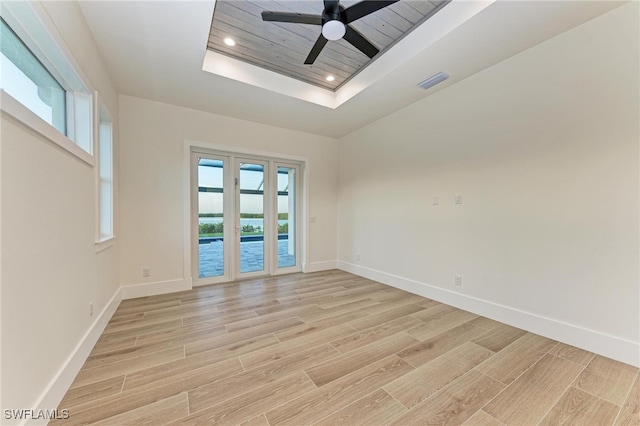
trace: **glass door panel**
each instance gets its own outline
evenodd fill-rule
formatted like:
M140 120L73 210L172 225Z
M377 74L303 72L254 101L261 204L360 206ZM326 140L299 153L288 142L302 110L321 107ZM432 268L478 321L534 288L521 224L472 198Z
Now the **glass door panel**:
M224 222L225 218L224 199L224 161L216 159L199 157L197 166L198 208L198 275L200 279L225 275L225 253Z
M296 266L296 215L297 211L296 188L297 170L295 167L277 166L277 268L288 268Z
M238 190L238 213L236 219L236 242L239 236L239 270L241 274L265 271L265 223L264 219L265 211L265 165L257 162L246 162L239 159L238 166L237 182Z
M191 160L192 173L191 178L191 269L197 285L204 285L263 275L275 275L301 271L301 234L299 230L301 165L269 159L202 152L193 150Z

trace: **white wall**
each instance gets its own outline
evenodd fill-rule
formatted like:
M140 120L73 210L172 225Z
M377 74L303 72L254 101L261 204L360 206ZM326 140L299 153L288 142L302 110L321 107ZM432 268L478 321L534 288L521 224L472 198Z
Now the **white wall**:
M120 281L123 286L142 284L164 288L160 283L179 283L190 278L183 273L184 239L184 171L183 150L185 140L232 147L243 151L250 150L270 153L274 156L284 155L308 158L309 217L316 217L315 223L309 224L309 267L318 268L336 264L336 222L337 142L333 139L274 127L127 96L120 96L121 159L120 163L121 193L121 232ZM150 267L151 277L142 278L142 267Z
M118 290L117 271L117 244L97 254L94 244L95 229L95 169L3 113L1 120L2 163L1 168L1 265L2 294L1 319L1 367L2 409L55 408L66 389L65 385L71 378L66 375L83 364L65 368L100 314ZM80 10L75 2L49 2L43 6L90 84L100 92L107 107L117 117L118 99ZM94 317L89 317L89 301L94 303Z
M555 338L559 338L639 366L638 346L640 329L639 288L639 65L638 2L632 2L507 60L340 139L339 192L339 260L342 268L408 288ZM454 275L463 275L463 287L454 286ZM454 205L454 194L462 194L462 205ZM440 205L432 206L433 195L440 195Z

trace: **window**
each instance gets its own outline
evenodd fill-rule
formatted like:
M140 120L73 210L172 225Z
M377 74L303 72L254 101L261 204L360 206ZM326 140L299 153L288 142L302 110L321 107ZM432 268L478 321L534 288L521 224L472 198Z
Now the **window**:
M45 121L53 126L61 133L66 135L66 91L9 27L4 20L0 19L1 30L0 35L1 42L0 47L0 66L2 70L0 81L0 87L17 100Z
M98 241L105 241L113 237L113 137L112 133L113 127L110 116L104 107L100 105L99 110L98 143L98 167L97 176L98 186L97 190L98 194Z
M66 47L39 3L24 1L3 2L0 19L0 97L1 108L7 113L93 166L93 102L91 92L78 72L78 68L70 55L66 53Z

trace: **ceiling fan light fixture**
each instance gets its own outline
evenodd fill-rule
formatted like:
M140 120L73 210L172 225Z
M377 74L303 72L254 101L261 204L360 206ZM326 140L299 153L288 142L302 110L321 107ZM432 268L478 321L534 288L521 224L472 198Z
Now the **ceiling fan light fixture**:
M346 31L346 27L344 23L338 20L329 20L323 24L322 29L322 34L327 40L331 40L333 41L341 39L345 35Z

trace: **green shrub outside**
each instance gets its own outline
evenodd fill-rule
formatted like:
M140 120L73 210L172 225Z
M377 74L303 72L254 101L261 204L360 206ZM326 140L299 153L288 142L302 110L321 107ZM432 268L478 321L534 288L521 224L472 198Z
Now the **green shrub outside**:
M199 224L199 235L208 234L217 234L222 235L224 231L223 224L221 221L220 223L207 223ZM262 228L259 226L247 225L243 225L241 229L241 234L258 234L262 233ZM288 223L278 224L278 233L281 234L288 233Z

